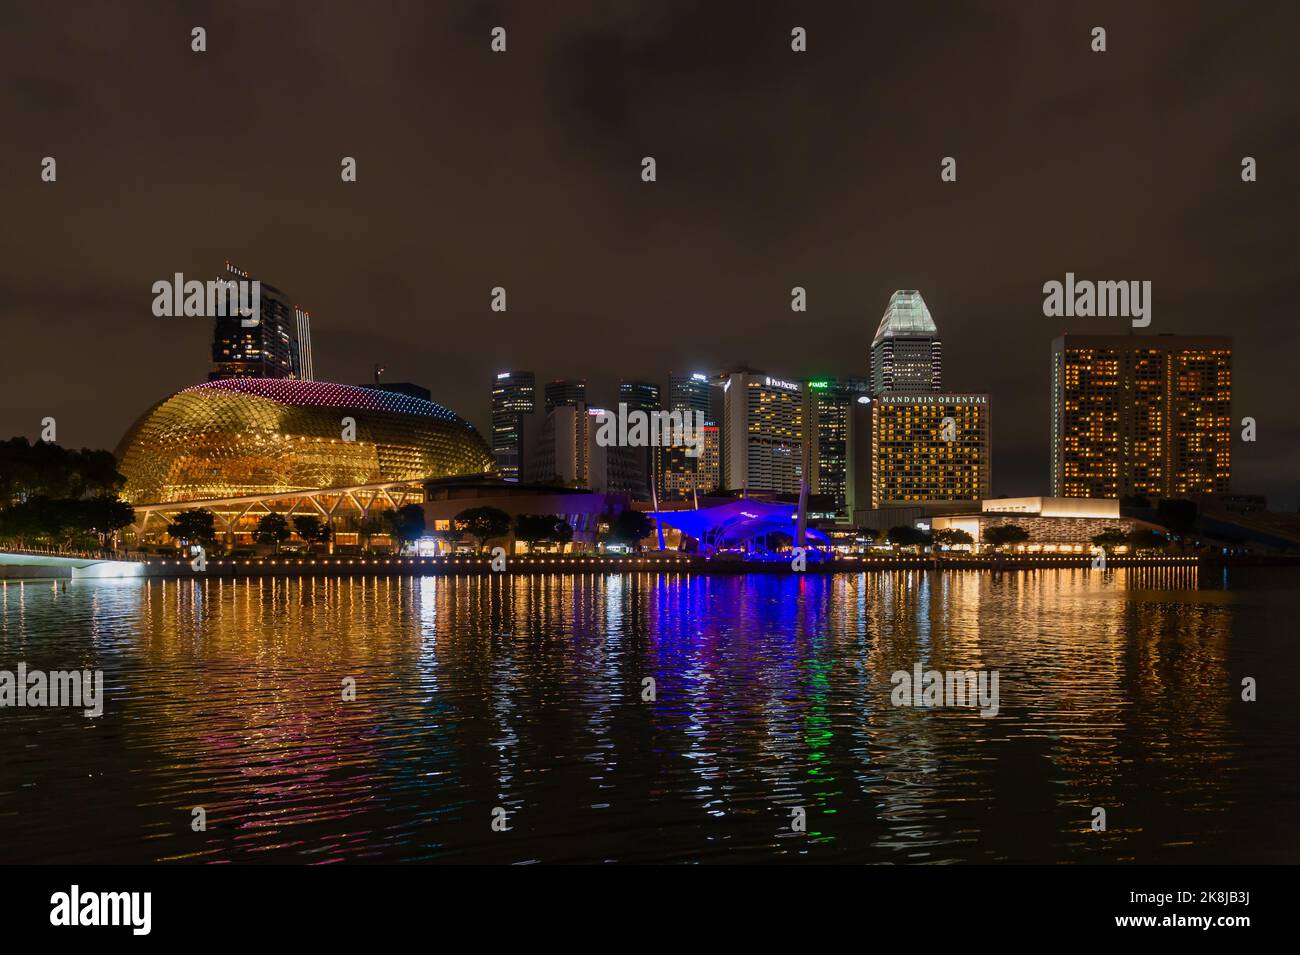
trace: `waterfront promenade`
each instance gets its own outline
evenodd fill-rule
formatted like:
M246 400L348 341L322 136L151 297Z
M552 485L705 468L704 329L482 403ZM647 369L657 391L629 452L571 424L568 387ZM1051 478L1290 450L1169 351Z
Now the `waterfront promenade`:
M839 555L829 560L809 560L804 569L796 571L788 561L752 561L722 557L708 559L692 554L652 551L641 554L624 555L540 554L508 557L502 570L495 569L491 555L457 555L438 557L339 555L289 555L258 557L208 557L202 570L195 569L191 559L133 555L126 559L107 559L88 556L0 552L0 579L74 579L86 577L227 578L283 576L375 576L434 575L636 573L749 574L836 573L905 569L938 570L995 570L1008 571L1093 566L1093 556L1044 554L941 555L887 554ZM1184 566L1209 563L1300 563L1300 557L1231 557L1180 555L1107 556L1104 568L1144 566Z

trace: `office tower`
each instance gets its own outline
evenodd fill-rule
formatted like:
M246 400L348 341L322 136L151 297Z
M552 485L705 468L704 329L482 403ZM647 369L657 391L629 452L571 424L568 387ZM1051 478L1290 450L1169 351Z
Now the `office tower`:
M526 416L524 430L527 480L531 483L551 483L573 488L588 488L602 492L606 488L605 449L598 445L595 438L598 424L595 418L600 412L581 403L561 404L547 411Z
M862 467L854 467L855 450L861 445L870 441L870 432L858 400L870 394L870 383L867 379L822 377L805 382L803 406L803 462L811 493L824 496L832 501L835 513L842 518L850 517L854 507L866 507L869 477ZM859 485L850 482L851 476Z
M871 348L871 388L876 395L893 391L939 391L942 387L942 361L941 344L935 323L920 293L915 290L900 290L893 293L875 334Z
M780 379L748 369L725 373L724 392L724 422L726 447L723 459L724 482L728 489L752 492L799 493L802 479L803 437L802 412L804 387L797 382Z
M705 427L704 444L697 455L687 455L684 448L656 448L654 459L654 476L660 501L687 500L713 491L719 486L720 434L719 422L722 416L722 391L709 376L703 373L678 374L669 372L667 411L681 413L685 422L703 421ZM698 414L699 418L687 417Z
M721 393L709 376L703 373L696 372L689 374L670 373L667 409L671 411L698 411L703 417L706 425L716 425L721 417Z
M690 501L715 491L719 484L719 426L704 425L701 436L702 441L697 455L688 455L686 446L662 446L654 448L654 471L659 502Z
M535 375L528 371L507 371L497 374L493 382L491 403L493 456L502 477L507 480L518 481L524 479L524 439L525 417L536 412Z
M1064 335L1052 344L1052 494L1058 497L1120 498L1131 495L1176 496L1198 493L1229 493L1231 473L1231 338L1124 334Z
M298 334L299 327L294 308L285 294L273 286L260 282L260 311L256 323L247 325L237 309L228 309L232 314L215 317L210 380L245 377L262 378L301 378L303 357L300 352ZM227 262L221 281L253 281L250 275Z
M572 406L587 403L587 389L585 380L575 379L554 379L546 384L544 391L544 411L549 412L557 407Z
M310 312L295 305L295 313L297 329L298 356L297 371L297 377L303 380L310 381L314 380L314 371L312 353L310 322Z
M952 395L915 392L878 395L871 400L872 424L872 463L871 496L873 508L922 501L980 500L990 496L991 488L989 397L985 394Z
M611 471L617 473L623 486L611 487L611 490L623 491L638 499L650 498L655 460L652 447L647 447L611 449L610 464ZM620 406L625 406L626 413L640 411L649 414L663 410L661 387L656 383L634 380L622 380L619 385L618 400Z
M644 381L624 380L619 384L619 403L626 404L629 411L639 410L647 412L662 410L661 390L658 384Z

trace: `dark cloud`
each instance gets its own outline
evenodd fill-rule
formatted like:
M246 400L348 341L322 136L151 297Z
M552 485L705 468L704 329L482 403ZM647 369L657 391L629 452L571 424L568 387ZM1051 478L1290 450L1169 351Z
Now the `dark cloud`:
M1047 480L1049 342L1063 328L1091 331L1104 323L1043 318L1041 283L1065 274L1154 281L1154 330L1236 336L1236 413L1260 419L1260 442L1236 447L1236 486L1295 499L1300 413L1289 391L1297 349L1296 207L1300 132L1295 4L775 3L586 2L434 4L220 3L152 10L135 4L9 4L2 36L0 318L5 330L0 434L35 434L41 416L56 415L64 441L111 447L138 413L162 395L206 375L208 329L150 315L150 284L177 271L206 277L228 256L312 308L318 376L363 382L377 361L483 425L491 373L505 366L531 366L541 377L586 375L607 399L618 376L653 377L742 360L787 376L865 371L870 336L893 289L921 288L944 334L947 381L994 394L996 492L1044 492ZM510 312L494 316L486 306L493 285L509 288ZM1261 181L1242 185L1237 166L1244 154L1258 157ZM510 32L506 56L488 51L488 30L499 23ZM345 187L337 175L341 156L357 157L360 181ZM809 288L809 314L788 312L789 287ZM939 157L957 157L959 183L939 183ZM788 52L791 26L809 29L809 53ZM189 52L191 26L208 27L209 53ZM43 155L59 159L58 185L39 183ZM639 182L641 156L659 160L659 183ZM1092 26L1108 28L1108 53L1089 52Z

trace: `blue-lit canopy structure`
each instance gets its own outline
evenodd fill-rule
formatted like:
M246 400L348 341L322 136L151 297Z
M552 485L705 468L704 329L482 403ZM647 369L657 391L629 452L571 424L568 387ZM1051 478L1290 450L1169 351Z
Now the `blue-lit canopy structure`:
M749 499L742 499L718 506L701 509L651 512L649 516L699 542L701 553L709 554L727 550L742 550L752 556L760 556L769 552L767 540L771 534L781 534L793 539L796 535L798 505L762 502ZM809 528L805 532L808 541L829 545L828 538L819 531Z

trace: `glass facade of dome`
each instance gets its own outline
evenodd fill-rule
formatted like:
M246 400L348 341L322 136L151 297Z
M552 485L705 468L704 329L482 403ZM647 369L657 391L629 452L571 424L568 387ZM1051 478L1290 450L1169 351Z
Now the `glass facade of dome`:
M349 385L289 379L240 378L209 382L179 391L150 408L127 432L117 450L120 471L128 478L122 497L134 504L195 501L397 481L496 473L489 448L474 427L441 405L400 394ZM355 440L344 440L346 417L355 420Z

